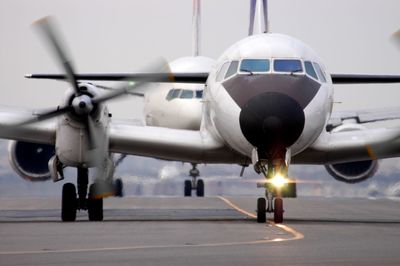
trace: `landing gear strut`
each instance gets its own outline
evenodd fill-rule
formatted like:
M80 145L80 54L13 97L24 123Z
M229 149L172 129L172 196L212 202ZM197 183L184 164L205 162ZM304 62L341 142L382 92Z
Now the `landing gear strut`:
M191 197L192 191L192 190L196 190L196 193L197 197L204 197L204 181L201 179L196 179L200 176L200 172L197 168L197 164L193 163L192 164L192 168L189 173L190 177L191 175L192 180L186 180L184 183L184 196L187 197Z
M283 185L288 185L283 183L281 184L273 184L273 179L279 176L281 177L283 182L287 174L288 168L288 160L277 160L259 161L254 165L256 172L261 173L265 176L267 182L256 185L265 189L265 198L258 198L257 203L257 223L266 223L266 213L274 213L274 223L283 223L283 213L284 213L282 196L283 196L282 189Z

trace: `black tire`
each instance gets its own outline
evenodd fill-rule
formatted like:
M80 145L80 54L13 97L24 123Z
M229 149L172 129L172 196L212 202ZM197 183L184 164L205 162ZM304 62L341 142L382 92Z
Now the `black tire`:
M67 222L75 221L76 219L77 205L77 197L75 185L71 183L67 183L63 185L62 192L62 200L61 217L62 221Z
M201 179L200 178L197 182L197 184L196 193L197 197L204 197L204 181Z
M283 206L283 199L281 198L275 198L274 203L274 222L277 223L282 223L283 221L283 211L284 213Z
M115 197L123 197L124 193L123 188L123 183L121 179L119 178L115 180L114 183Z
M184 196L187 197L191 197L192 187L192 182L190 180L186 180L184 183Z
M258 198L257 203L257 223L265 223L266 221L266 199L264 198Z
M101 198L98 199L94 197L95 192L94 194L96 184L92 184L89 189L88 208L88 213L89 221L102 221L103 219L103 199Z

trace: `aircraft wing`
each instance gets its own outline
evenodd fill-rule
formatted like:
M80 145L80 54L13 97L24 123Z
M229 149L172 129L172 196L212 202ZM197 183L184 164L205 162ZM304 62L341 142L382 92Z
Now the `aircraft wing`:
M343 121L348 120L353 120L355 123L360 124L376 122L389 120L400 119L400 107L395 107L391 108L384 108L368 110L354 111L343 111L333 112L327 126L327 130L330 131L334 128L343 124Z
M200 163L233 163L244 164L249 163L248 159L232 150L209 132L205 130L197 131L171 129L158 127L140 126L127 123L124 121L113 121L110 126L110 152L137 155L167 160Z
M400 156L400 127L395 128L370 128L362 130L337 132L331 133L327 132L323 132L319 138L310 146L305 150L294 157L292 162L296 164L329 164L349 162L368 160L375 160Z
M50 144L54 144L55 140L57 120L55 118L44 121L21 126L14 126L17 122L21 121L25 121L32 118L37 117L38 113L32 110L10 107L0 106L0 138L24 141L37 143Z
M76 80L99 81L133 81L156 82L190 83L198 83L205 84L210 73L88 73L86 74L75 74ZM393 83L400 83L400 75L391 75L369 74L332 74L331 76L333 84L352 84ZM68 80L64 74L28 74L24 77L32 79L41 79Z
M98 81L130 81L153 82L158 82L181 83L196 83L205 84L207 80L209 73L99 73L93 74L87 73L89 74L75 74L75 80ZM62 74L28 74L24 77L32 79L44 79L63 80L68 81L66 75Z

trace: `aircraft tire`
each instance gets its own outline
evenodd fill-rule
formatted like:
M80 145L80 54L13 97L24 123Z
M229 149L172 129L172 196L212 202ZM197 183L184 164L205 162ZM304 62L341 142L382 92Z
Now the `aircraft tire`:
M257 203L257 223L265 223L266 221L266 199L264 198L258 198Z
M67 222L71 222L76 220L77 202L77 197L75 185L71 183L67 183L63 185L62 192L62 202L61 217L62 221Z
M89 189L88 208L88 213L89 221L102 221L103 219L103 199L101 198L98 199L94 197L94 193L96 184L92 184Z
M274 222L277 223L282 223L283 221L283 211L284 213L283 206L283 199L281 198L275 198L274 203Z
M196 193L197 197L204 197L204 181L201 179L200 178L197 182L197 184Z
M192 182L189 180L185 180L184 185L184 196L187 197L191 197L192 189Z
M123 197L124 194L123 189L123 184L122 179L118 178L114 181L114 183L115 197Z

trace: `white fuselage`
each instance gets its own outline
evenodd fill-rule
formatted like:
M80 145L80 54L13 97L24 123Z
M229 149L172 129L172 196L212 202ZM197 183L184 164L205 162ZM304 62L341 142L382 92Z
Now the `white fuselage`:
M255 144L248 140L253 136L245 136L243 125L240 120L242 109L248 108L249 102L263 95L277 95L284 94L291 98L305 98L301 95L309 93L311 89L306 86L298 86L298 88L289 88L299 80L304 80L303 84L311 84L318 87L310 98L308 102L304 101L302 108L304 112L304 126L294 143L289 142L292 156L299 153L313 143L324 129L330 116L333 103L333 88L330 76L325 74L326 82L306 76L304 65L306 61L317 63L324 72L324 67L319 58L313 50L303 43L289 36L278 34L260 34L245 38L233 45L219 58L208 79L204 96L205 108L204 127L215 131L231 148L251 158ZM221 71L225 71L224 64L236 61L241 62L245 59L269 59L270 69L265 73L251 73L243 71L239 67L233 75L221 79ZM274 61L279 59L289 59L301 60L302 71L292 73L275 71L273 67ZM240 105L241 97L247 98L249 93L255 96ZM279 80L279 86L274 88L275 84L267 80ZM270 135L264 134L262 138L268 139ZM264 108L262 103L257 107ZM286 110L290 112L290 105ZM244 86L240 87L240 81ZM258 94L253 90L259 90ZM269 105L266 101L264 105Z
M204 88L203 84L178 83L160 83L154 85L153 89L145 93L145 99L144 112L146 125L151 126L164 127L178 129L195 130L199 130L202 117L202 96ZM170 63L169 66L172 73L209 73L214 65L216 61L209 58L201 56L187 57L180 58Z

